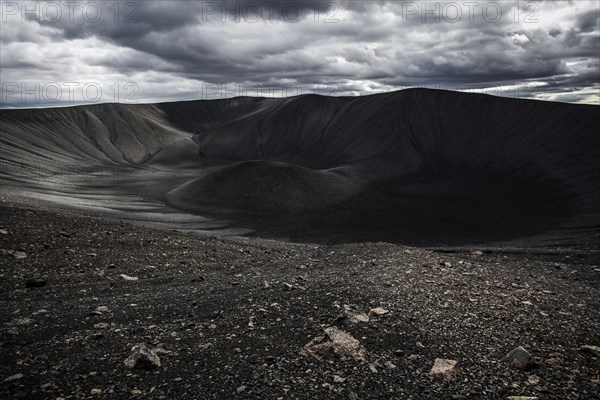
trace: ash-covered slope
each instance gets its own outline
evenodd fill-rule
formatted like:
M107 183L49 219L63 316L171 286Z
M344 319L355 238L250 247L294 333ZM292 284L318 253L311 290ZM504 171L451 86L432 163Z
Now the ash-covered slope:
M235 118L244 111L244 101L226 100L213 102L196 102L147 105L104 104L89 106L44 109L2 110L0 120L0 137L2 170L6 178L15 175L27 177L29 171L37 173L64 171L65 166L77 167L112 166L136 166L159 160L163 163L199 162L197 146L192 140L195 133L229 118Z
M169 178L162 183L152 180L152 190L141 190L179 209L209 215L238 216L241 222L283 229L275 220L284 216L288 227L290 216L302 222L289 228L333 232L357 232L371 240L414 235L426 237L464 237L464 240L510 238L554 230L569 235L597 233L600 222L600 174L599 170L600 138L596 131L600 121L599 107L512 99L484 95L420 89L360 97L328 97L309 95L283 99L243 98L141 105L101 105L55 109L2 111L0 119L2 175L4 180L26 182L29 167L57 173L63 165L110 169L116 165L152 170L156 174L169 170ZM196 171L174 184L173 170ZM145 183L141 177L133 192Z

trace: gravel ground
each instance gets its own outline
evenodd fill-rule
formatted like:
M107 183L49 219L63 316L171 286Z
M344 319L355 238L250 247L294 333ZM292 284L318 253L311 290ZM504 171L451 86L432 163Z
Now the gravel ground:
M584 352L581 346L600 346L600 258L597 250L542 248L417 248L381 243L330 245L306 245L251 238L214 237L196 233L154 229L113 220L75 216L3 203L0 207L0 398L47 399L238 399L505 399L511 396L529 396L541 399L598 399L600 391L600 359L593 349ZM326 357L319 360L303 352L305 346L333 325L358 340L367 353L364 361ZM162 365L151 369L129 368L124 364L135 344L145 344ZM436 358L456 360L461 370L456 380L445 381L429 375ZM525 370L512 368L503 357L519 345L532 354L535 363Z

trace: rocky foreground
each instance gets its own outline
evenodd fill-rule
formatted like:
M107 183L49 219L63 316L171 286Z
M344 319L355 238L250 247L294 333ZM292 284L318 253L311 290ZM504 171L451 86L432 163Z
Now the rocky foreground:
M367 243L330 246L304 245L249 238L218 238L195 233L158 230L125 223L24 208L5 203L0 206L0 398L47 399L246 399L506 399L515 396L543 399L596 399L600 390L600 259L597 250L485 248L423 249L380 243Z

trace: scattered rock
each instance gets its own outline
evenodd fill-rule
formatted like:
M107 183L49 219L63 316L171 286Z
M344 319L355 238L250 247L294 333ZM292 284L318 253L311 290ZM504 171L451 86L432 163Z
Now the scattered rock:
M458 377L460 373L460 368L457 361L453 360L446 359L436 358L433 366L429 374L433 377L442 379L448 382L455 381Z
M562 360L558 358L550 358L546 360L546 364L551 367L554 368L558 368L561 366L562 362Z
M94 314L99 315L105 314L110 312L110 309L106 306L99 306L95 309Z
M346 379L338 375L333 375L333 382L336 383L343 383L347 380Z
M13 324L19 326L25 326L30 325L34 323L34 320L30 318L24 317L22 318L17 318L13 320Z
M243 393L246 389L246 386L242 385L240 386L236 389L236 393L239 394Z
M124 274L120 274L119 276L122 280L127 281L137 281L138 279L138 277L131 276Z
M508 399L506 400L537 400L540 398L536 397L520 396L510 396L506 398Z
M474 250L470 253L473 255L478 256L482 256L484 253L480 250Z
M25 287L28 288L33 288L46 286L46 280L41 278L31 278L33 279L28 279L25 284Z
M538 385L540 382L540 377L536 375L530 375L528 379L528 384L534 386Z
M369 316L363 312L360 311L356 305L343 305L344 311L343 315L338 318L345 322L355 323L365 323L369 322Z
M360 342L349 334L335 327L329 327L324 329L325 335L321 336L315 338L304 347L302 354L312 356L321 361L332 361L336 360L345 361L353 360L358 361L365 361L367 353L366 349L360 344Z
M375 307L377 308L372 308L369 312L369 316L381 316L385 315L389 313L389 310L385 309L381 307Z
M284 290L288 290L289 291L294 289L294 286L286 282L284 282L283 285Z
M523 348L524 347L519 346L507 354L504 359L512 367L517 369L524 370L529 368L535 365L535 361L529 352Z
M140 396L142 393L143 392L139 389L135 388L131 391L132 396Z
M4 229L0 229L0 234L5 235L9 234L8 233L8 231Z
M600 357L600 347L591 345L584 345L579 348L580 351L586 354L596 357Z
M169 355L173 354L173 352L169 350L165 349L161 347L157 347L159 348L155 348L154 351L157 355Z
M93 388L92 390L91 388L90 395L99 395L103 393L102 389L98 388Z
M5 381L3 382L9 382L21 379L24 375L22 373L18 373L13 375L12 375L3 380Z
M26 259L28 257L26 253L21 251L16 251L13 253L13 257L18 260L22 259Z
M102 322L94 325L94 328L99 329L108 329L110 326L110 324L103 322Z
M132 354L124 361L124 365L128 368L133 369L133 368L146 370L150 370L158 368L161 366L160 358L158 356L153 350L148 348L145 344L141 343L132 347Z

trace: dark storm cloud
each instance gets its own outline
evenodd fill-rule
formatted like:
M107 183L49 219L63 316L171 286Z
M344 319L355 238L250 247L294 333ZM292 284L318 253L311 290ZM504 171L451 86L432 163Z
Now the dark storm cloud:
M56 21L41 18L40 23L47 26L60 27L64 32L64 37L68 39L79 38L96 35L117 41L128 40L134 37L141 37L150 33L174 31L187 26L212 22L240 22L277 21L296 22L309 16L314 12L328 14L333 5L338 3L320 0L306 1L294 1L290 0L268 1L239 0L233 1L157 0L152 1L90 2L95 6L86 8L84 1L82 6L73 6L72 11L74 23L66 17ZM95 19L99 13L102 18Z
M515 2L480 2L472 9L459 2L421 2L387 1L362 2L350 1L149 1L100 3L102 17L95 21L76 11L74 21L65 18L22 23L19 15L10 15L2 27L3 79L19 80L21 68L27 68L29 76L44 78L62 80L102 79L107 81L126 78L140 82L141 99L178 99L179 95L193 97L194 86L234 84L283 88L298 86L309 88L315 85L338 88L337 94L362 94L405 87L407 82L416 85L433 84L479 88L522 84L537 91L574 92L579 101L600 101L592 92L598 85L598 54L600 50L598 6L595 2L533 2L531 6L514 9Z
M598 10L591 10L579 15L577 18L577 23L578 27L581 32L592 32L598 30L599 22L599 14Z

